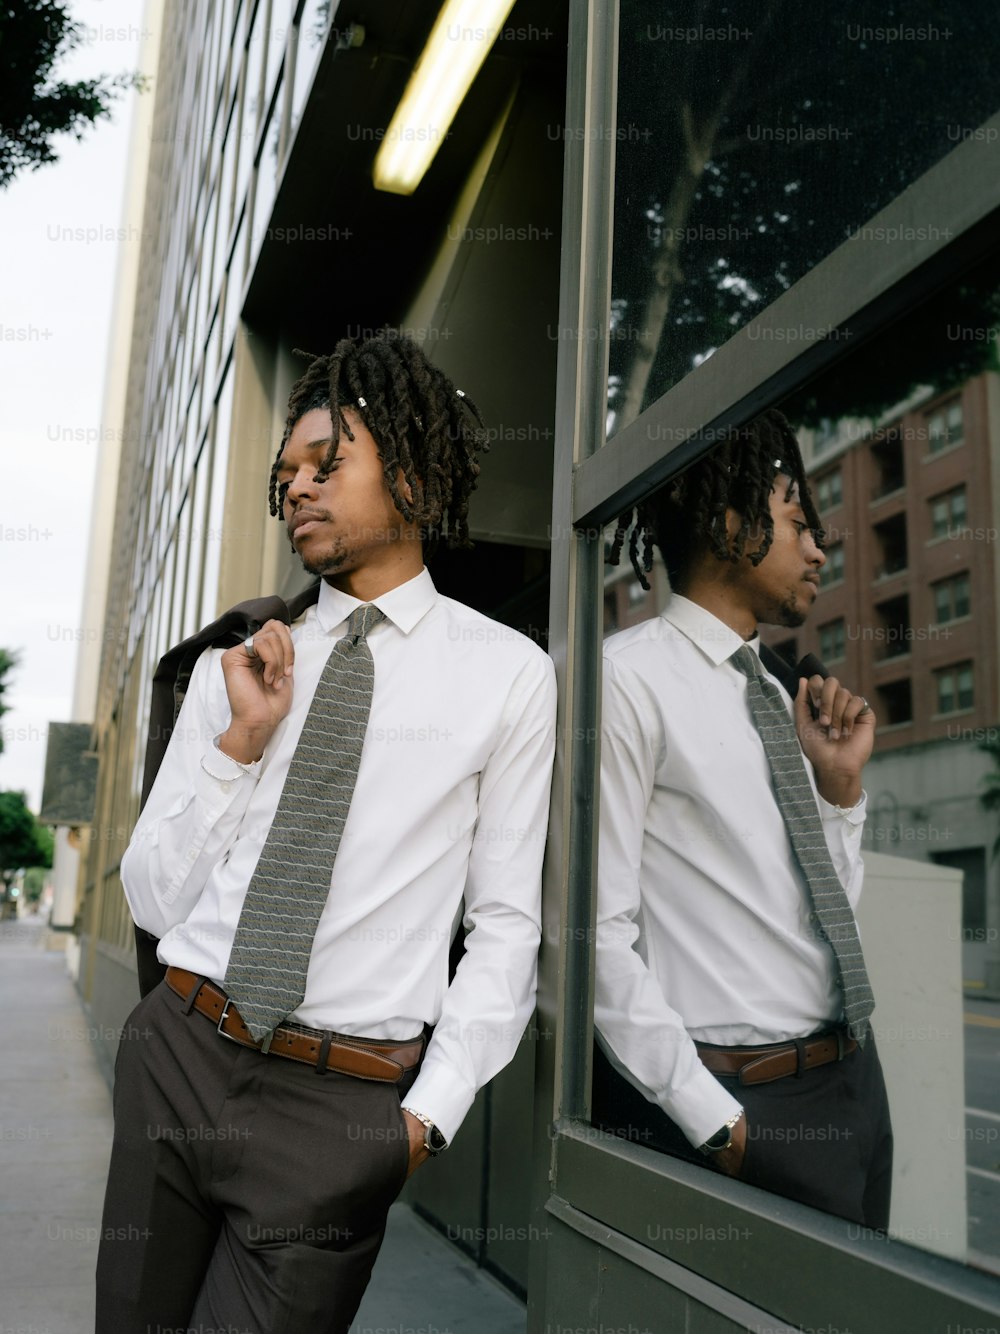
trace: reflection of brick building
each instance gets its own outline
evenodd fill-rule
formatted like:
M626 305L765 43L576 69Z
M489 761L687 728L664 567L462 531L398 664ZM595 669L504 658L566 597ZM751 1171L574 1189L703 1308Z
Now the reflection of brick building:
M914 400L872 430L869 423L846 421L828 432L803 432L807 464L828 533L828 560L822 590L808 623L792 636L770 633L768 639L800 654L813 651L871 699L880 719L880 752L959 736L964 731L987 728L997 719L996 616L995 523L991 493L990 400L994 377L982 374L957 393Z
M978 742L996 736L1000 709L997 591L1000 586L1000 544L994 490L1000 491L1000 376L986 372L944 395L921 391L876 422L847 419L800 433L807 469L827 533L827 557L820 594L806 624L794 631L766 629L762 638L792 662L812 652L852 688L870 699L879 719L876 752L865 774L870 803L865 842L875 850L956 867L964 872L965 977L1000 992L1000 886L987 858L998 829L979 803L980 779L991 767ZM624 628L657 613L666 600L669 585L659 561L651 576L652 592L644 595L624 554L618 570L609 568L605 591L605 633Z
M801 432L807 468L829 538L822 590L807 624L793 633L770 630L765 639L794 659L812 651L849 686L870 699L879 719L876 752L865 774L870 803L865 843L878 850L952 866L964 871L965 979L1000 988L1000 966L988 967L1000 924L996 877L989 875L988 853L997 832L994 821L979 805L980 778L991 766L977 744L994 733L998 717L997 635L998 544L994 489L1000 482L1000 378L988 372L945 394L918 393L874 423L844 420L818 432Z

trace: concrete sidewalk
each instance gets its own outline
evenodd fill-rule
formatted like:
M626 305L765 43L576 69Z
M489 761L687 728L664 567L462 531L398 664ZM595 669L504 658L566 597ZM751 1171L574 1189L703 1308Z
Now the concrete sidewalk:
M0 1330L23 1330L25 1334L92 1334L94 1318L93 1280L112 1131L110 1094L93 1051L87 1018L67 973L64 955L45 951L46 928L39 918L0 924L0 1009L6 1020L0 1032L0 1318ZM525 1307L404 1206L398 1203L392 1210L386 1240L351 1334L524 1334Z

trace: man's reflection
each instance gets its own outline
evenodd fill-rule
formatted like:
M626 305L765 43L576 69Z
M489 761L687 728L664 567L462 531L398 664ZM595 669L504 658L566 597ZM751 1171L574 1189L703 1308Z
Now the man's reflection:
M605 646L596 998L595 1123L875 1229L888 1226L892 1137L883 1076L868 1023L873 1002L853 916L864 878L860 850L866 803L860 776L872 749L876 719L866 700L820 674L779 684L777 659L759 644L758 625L800 626L817 596L823 537L794 434L782 414L771 410L732 436L640 509L631 554L638 573L650 567L650 541L659 546L674 590L662 615L611 637ZM626 527L616 534L616 558Z

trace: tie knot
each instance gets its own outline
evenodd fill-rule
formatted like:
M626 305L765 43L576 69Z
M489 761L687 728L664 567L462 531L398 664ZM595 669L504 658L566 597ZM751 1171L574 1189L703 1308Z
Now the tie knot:
M346 637L352 639L355 645L361 639L365 639L372 627L385 619L385 615L375 604L363 604L355 609L350 616Z
M729 660L735 668L750 680L754 680L761 676L761 668L758 659L751 649L744 644L732 654Z

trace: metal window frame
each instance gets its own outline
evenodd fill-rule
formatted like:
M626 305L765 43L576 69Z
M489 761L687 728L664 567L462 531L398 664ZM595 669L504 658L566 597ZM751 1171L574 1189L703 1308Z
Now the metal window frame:
M911 226L928 238L891 252L872 236L847 240L707 360L605 443L608 316L611 284L618 19L617 0L582 0L570 8L563 235L556 414L550 641L560 685L559 733L540 983L541 1017L554 1025L554 1041L539 1044L537 1128L545 1128L539 1204L561 1222L617 1251L736 1324L759 1329L762 1311L797 1325L837 1324L858 1334L882 1334L889 1309L898 1328L952 1329L1000 1315L1000 1282L959 1263L860 1231L840 1220L601 1133L589 1125L599 753L603 525L709 448L716 432L743 422L798 387L942 286L989 250L1000 208L989 135L962 143L892 201L868 226ZM544 1328L545 1258L540 1247L529 1294L529 1329ZM801 349L766 332L796 322L827 329L832 335ZM730 1251L707 1239L731 1226L747 1232L736 1267ZM674 1235L653 1237L667 1210ZM682 441L664 451L663 438Z

